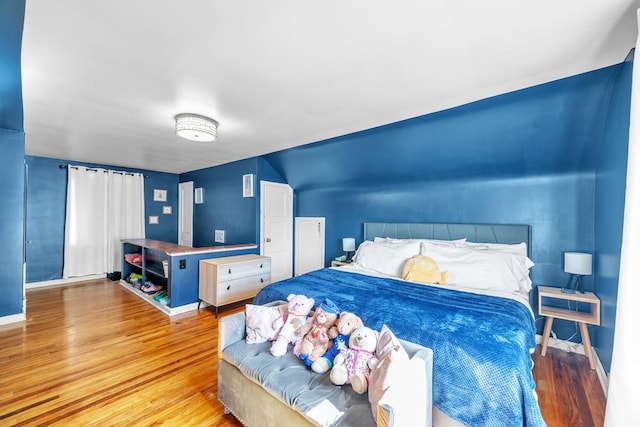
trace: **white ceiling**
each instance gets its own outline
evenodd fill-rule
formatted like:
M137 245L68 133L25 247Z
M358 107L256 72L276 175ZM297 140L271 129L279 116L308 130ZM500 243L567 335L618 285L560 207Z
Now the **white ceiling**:
M636 10L640 0L446 0L411 0L399 2L384 0L317 1L305 0L187 0L114 0L104 1L66 0L26 2L22 60L26 154L175 173L181 173L251 157L409 118L622 62L633 47L637 36ZM212 143L190 142L174 135L174 116L185 111L210 116L220 123L217 141Z

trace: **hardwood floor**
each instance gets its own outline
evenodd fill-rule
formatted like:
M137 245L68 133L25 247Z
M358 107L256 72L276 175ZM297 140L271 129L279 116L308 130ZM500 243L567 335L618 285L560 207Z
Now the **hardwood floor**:
M604 417L606 400L596 371L590 369L587 357L583 355L568 352L548 347L546 357L539 356L542 348L538 346L533 356L534 364L534 376L540 406L543 416L549 427L580 427L600 427L604 425Z
M170 319L116 283L105 279L64 286L27 290L27 321L0 327L0 426L36 426L40 425L89 426L117 425L128 426L241 426L231 415L225 415L216 397L217 337L217 320L211 310L203 309ZM588 369L586 357L550 349L545 358L540 357L538 350L534 356L536 381L542 413L549 426L602 426L605 400L595 372ZM241 310L243 304L221 310L221 315Z

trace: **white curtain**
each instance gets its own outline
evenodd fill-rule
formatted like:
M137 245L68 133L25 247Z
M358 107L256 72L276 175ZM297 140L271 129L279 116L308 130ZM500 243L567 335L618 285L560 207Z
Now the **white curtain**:
M144 177L140 174L125 173L113 171L108 171L108 185L109 189L108 206L108 234L107 257L107 273L121 270L122 254L121 238L143 238L145 226L144 217Z
M640 426L640 393L638 389L640 382L639 340L640 314L637 305L640 300L640 287L637 266L640 255L640 51L640 35L637 41L634 55L631 102L631 114L625 204L621 260L616 311L614 342L605 417L605 427L632 426ZM638 10L638 19L640 25L640 10Z
M144 238L144 185L142 175L68 165L67 197L63 273L63 278L109 273L120 270L121 245L120 238Z

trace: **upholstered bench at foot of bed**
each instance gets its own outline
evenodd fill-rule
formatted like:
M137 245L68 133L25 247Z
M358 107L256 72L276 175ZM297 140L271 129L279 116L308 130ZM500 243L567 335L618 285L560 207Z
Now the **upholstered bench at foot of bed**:
M289 351L284 357L274 357L269 351L272 342L248 345L244 339L245 325L243 312L220 318L219 328L218 397L227 410L246 426L350 426L375 426L367 394L359 395L348 385L340 387L331 384L328 374L315 374ZM403 417L411 416L413 426L431 426L431 398L432 350L401 340L410 357L424 361L417 368L424 366L424 372L418 372L424 379L419 391L412 394L422 396L423 403L416 407L407 407L406 399L399 398L400 402L394 401L392 393L387 393L380 404L378 425L399 425ZM408 388L417 386L416 381L405 381L402 385L403 393ZM421 417L425 421L415 419Z

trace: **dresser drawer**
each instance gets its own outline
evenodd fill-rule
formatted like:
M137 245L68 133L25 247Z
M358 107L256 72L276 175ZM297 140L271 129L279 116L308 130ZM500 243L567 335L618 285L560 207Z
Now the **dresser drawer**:
M225 282L250 276L259 275L266 272L270 272L270 258L259 259L241 262L226 263L218 265L218 270L217 274L218 282Z
M230 303L250 298L256 295L259 290L270 283L270 273L265 273L265 274L250 276L237 279L224 281L219 283L217 289L216 302L216 306L224 305Z

